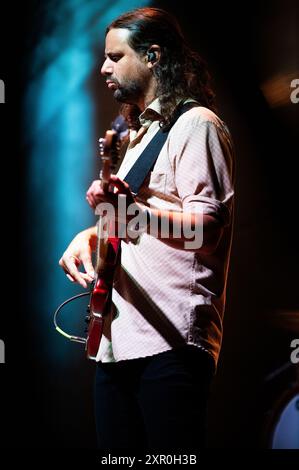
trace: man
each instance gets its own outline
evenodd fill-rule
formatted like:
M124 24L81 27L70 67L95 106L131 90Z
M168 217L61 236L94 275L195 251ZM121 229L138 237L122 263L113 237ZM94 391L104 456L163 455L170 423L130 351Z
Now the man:
M148 224L141 227L138 240L128 237L122 240L120 259L114 277L111 312L105 317L105 328L98 353L95 399L97 430L100 449L123 448L185 450L202 448L204 440L205 415L209 385L217 364L220 349L227 274L231 242L233 207L233 165L231 140L225 125L214 112L214 97L205 65L201 58L189 48L175 19L163 10L143 7L123 15L107 27L105 57L101 71L115 99L122 103L122 111L130 127L130 144L117 175L112 175L110 182L115 191L103 191L99 180L94 182L87 192L87 201L92 208L107 201L117 208L119 194L126 194L127 208L132 203L149 216ZM70 280L78 282L85 288L94 276L91 254L97 243L96 227L78 233L59 262ZM162 126L171 128L152 170L145 179L135 199L124 178ZM191 232L181 228L189 227L194 234L202 232L202 242L187 246ZM178 115L177 110L193 102L193 107ZM162 227L170 226L168 239ZM126 223L130 222L132 215L127 215ZM85 271L78 271L81 264Z

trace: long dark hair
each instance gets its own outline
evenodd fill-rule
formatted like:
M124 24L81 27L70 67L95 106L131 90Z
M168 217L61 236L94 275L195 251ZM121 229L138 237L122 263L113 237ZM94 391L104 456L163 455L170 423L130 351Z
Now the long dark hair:
M130 31L128 42L129 46L139 54L143 56L152 44L158 44L161 48L161 56L159 61L152 70L157 80L157 92L161 105L161 113L164 119L163 124L168 124L177 105L178 98L192 98L211 110L216 112L215 95L211 86L211 79L205 61L194 51L188 46L177 20L169 13L159 8L138 8L120 16L107 27L106 34L113 28L124 28ZM136 127L136 119L140 111L135 105L122 105L122 111L132 127Z

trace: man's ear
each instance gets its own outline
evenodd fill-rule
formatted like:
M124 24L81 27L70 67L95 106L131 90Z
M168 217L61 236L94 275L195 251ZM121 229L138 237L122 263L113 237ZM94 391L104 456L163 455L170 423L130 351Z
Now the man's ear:
M160 60L161 54L161 49L159 45L155 45L155 44L150 46L146 53L146 58L148 65L149 68L151 68Z

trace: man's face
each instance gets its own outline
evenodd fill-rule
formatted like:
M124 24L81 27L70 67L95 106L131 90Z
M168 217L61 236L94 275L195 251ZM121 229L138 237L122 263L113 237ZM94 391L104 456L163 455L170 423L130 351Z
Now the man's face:
M108 88L114 91L114 98L118 101L131 104L137 104L145 95L148 89L152 75L147 65L146 60L141 57L128 45L127 40L130 33L127 29L118 28L120 29L111 29L106 36L105 59L104 63L101 69L101 73L106 77L106 81Z

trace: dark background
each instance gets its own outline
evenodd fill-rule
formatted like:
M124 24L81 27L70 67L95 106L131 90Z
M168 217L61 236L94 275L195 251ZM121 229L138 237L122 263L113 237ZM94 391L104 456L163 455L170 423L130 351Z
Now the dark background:
M289 361L291 340L299 336L297 319L299 314L298 263L298 105L287 102L273 107L265 97L262 86L269 77L292 72L299 77L296 49L298 44L296 36L296 1L245 2L237 6L231 2L199 2L196 15L190 1L179 4L159 0L154 5L167 9L177 15L193 47L207 59L215 83L220 113L229 126L235 142L237 159L236 200L236 219L224 327L224 341L217 374L212 389L208 427L208 444L211 449L261 449L267 447L274 425L271 420L277 410L277 400L294 387L297 369ZM41 33L45 2L33 1L17 6L17 15L12 4L4 6L3 12L0 49L0 77L6 83L6 105L0 105L1 129L0 145L2 168L2 308L0 323L0 337L6 344L6 364L0 366L1 394L0 408L2 433L0 447L13 448L95 449L95 435L92 398L94 365L85 361L83 352L74 345L66 346L74 350L68 365L48 361L34 300L39 288L37 267L34 261L36 257L28 248L31 227L28 221L28 208L25 203L28 150L21 142L27 126L22 117L22 99L28 73L28 58ZM45 188L46 196L51 198L51 188ZM107 125L114 108L108 111Z

